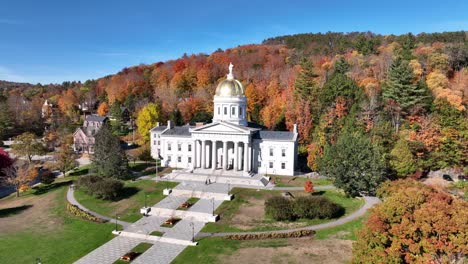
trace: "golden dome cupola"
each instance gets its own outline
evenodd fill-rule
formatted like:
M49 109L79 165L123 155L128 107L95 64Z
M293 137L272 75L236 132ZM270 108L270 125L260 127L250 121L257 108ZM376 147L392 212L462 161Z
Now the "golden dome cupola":
M230 63L229 68L229 72L226 79L220 82L216 89L214 97L214 111L213 122L221 121L225 121L240 125L247 126L246 112L247 108L246 107L247 103L242 84L237 80L235 79L232 71L233 69L233 65L234 64Z

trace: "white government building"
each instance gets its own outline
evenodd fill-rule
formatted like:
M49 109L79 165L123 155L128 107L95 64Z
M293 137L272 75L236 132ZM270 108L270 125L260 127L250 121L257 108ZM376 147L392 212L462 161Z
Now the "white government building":
M174 126L172 122L168 121L167 126L158 125L150 130L151 142L151 153L154 159L160 158L163 166L186 169L190 172L207 172L249 176L255 174L278 175L294 175L295 168L297 163L297 142L298 136L296 124L292 132L286 131L268 131L258 124L247 122L247 101L242 84L233 77L232 70L234 65L230 64L227 79L222 81L217 87L214 97L214 113L213 122L208 124L197 123L196 125Z

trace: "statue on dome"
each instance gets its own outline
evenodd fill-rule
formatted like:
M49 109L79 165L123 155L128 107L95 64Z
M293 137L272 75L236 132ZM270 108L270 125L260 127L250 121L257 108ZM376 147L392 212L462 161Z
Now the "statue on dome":
M232 75L232 71L234 66L231 62L229 65L229 75Z

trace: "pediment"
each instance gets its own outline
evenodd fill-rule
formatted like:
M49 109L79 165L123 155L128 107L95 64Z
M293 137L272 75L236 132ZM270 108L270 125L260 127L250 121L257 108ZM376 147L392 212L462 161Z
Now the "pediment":
M216 122L218 123L213 123L205 125L201 127L195 128L191 131L194 133L200 132L217 133L236 133L248 134L250 133L248 129L243 127L223 122Z

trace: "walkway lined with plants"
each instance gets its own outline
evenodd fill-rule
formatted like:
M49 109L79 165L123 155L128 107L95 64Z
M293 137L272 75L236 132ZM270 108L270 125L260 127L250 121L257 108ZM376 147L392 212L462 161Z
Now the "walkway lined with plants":
M356 211L346 216L330 222L298 228L291 229L267 231L204 233L199 231L204 227L205 222L201 222L194 219L182 219L171 228L165 227L163 224L167 217L160 215L152 215L143 218L132 224L124 221L117 221L128 232L147 236L152 239L151 233L157 232L164 237L190 241L193 235L198 238L205 237L222 237L230 235L245 234L285 233L300 230L317 230L339 226L363 216L367 210L381 201L375 197L364 197L364 205ZM91 263L110 264L117 260L119 256L123 255L133 246L142 242L147 242L155 244L135 260L134 263L169 263L179 254L185 249L186 245L174 244L158 241L119 236L98 248L78 261L77 263ZM164 208L174 210L178 210L181 203L190 198L183 192L190 189L195 193L197 192L206 194L215 191L217 194L222 192L227 195L228 190L236 186L218 183L211 185L207 185L196 182L185 182L174 189L173 193L165 198L153 207L154 212L158 212L158 208ZM210 213L220 206L223 201L218 199L213 205L210 199L199 199L189 210L196 212ZM95 212L89 210L77 202L73 196L74 192L71 187L66 195L69 202L94 215L115 223L115 219L103 216ZM273 190L289 191L303 190L303 187L278 187ZM327 190L334 189L334 186L326 185L328 186L316 186L314 190ZM124 241L128 238L128 243Z

